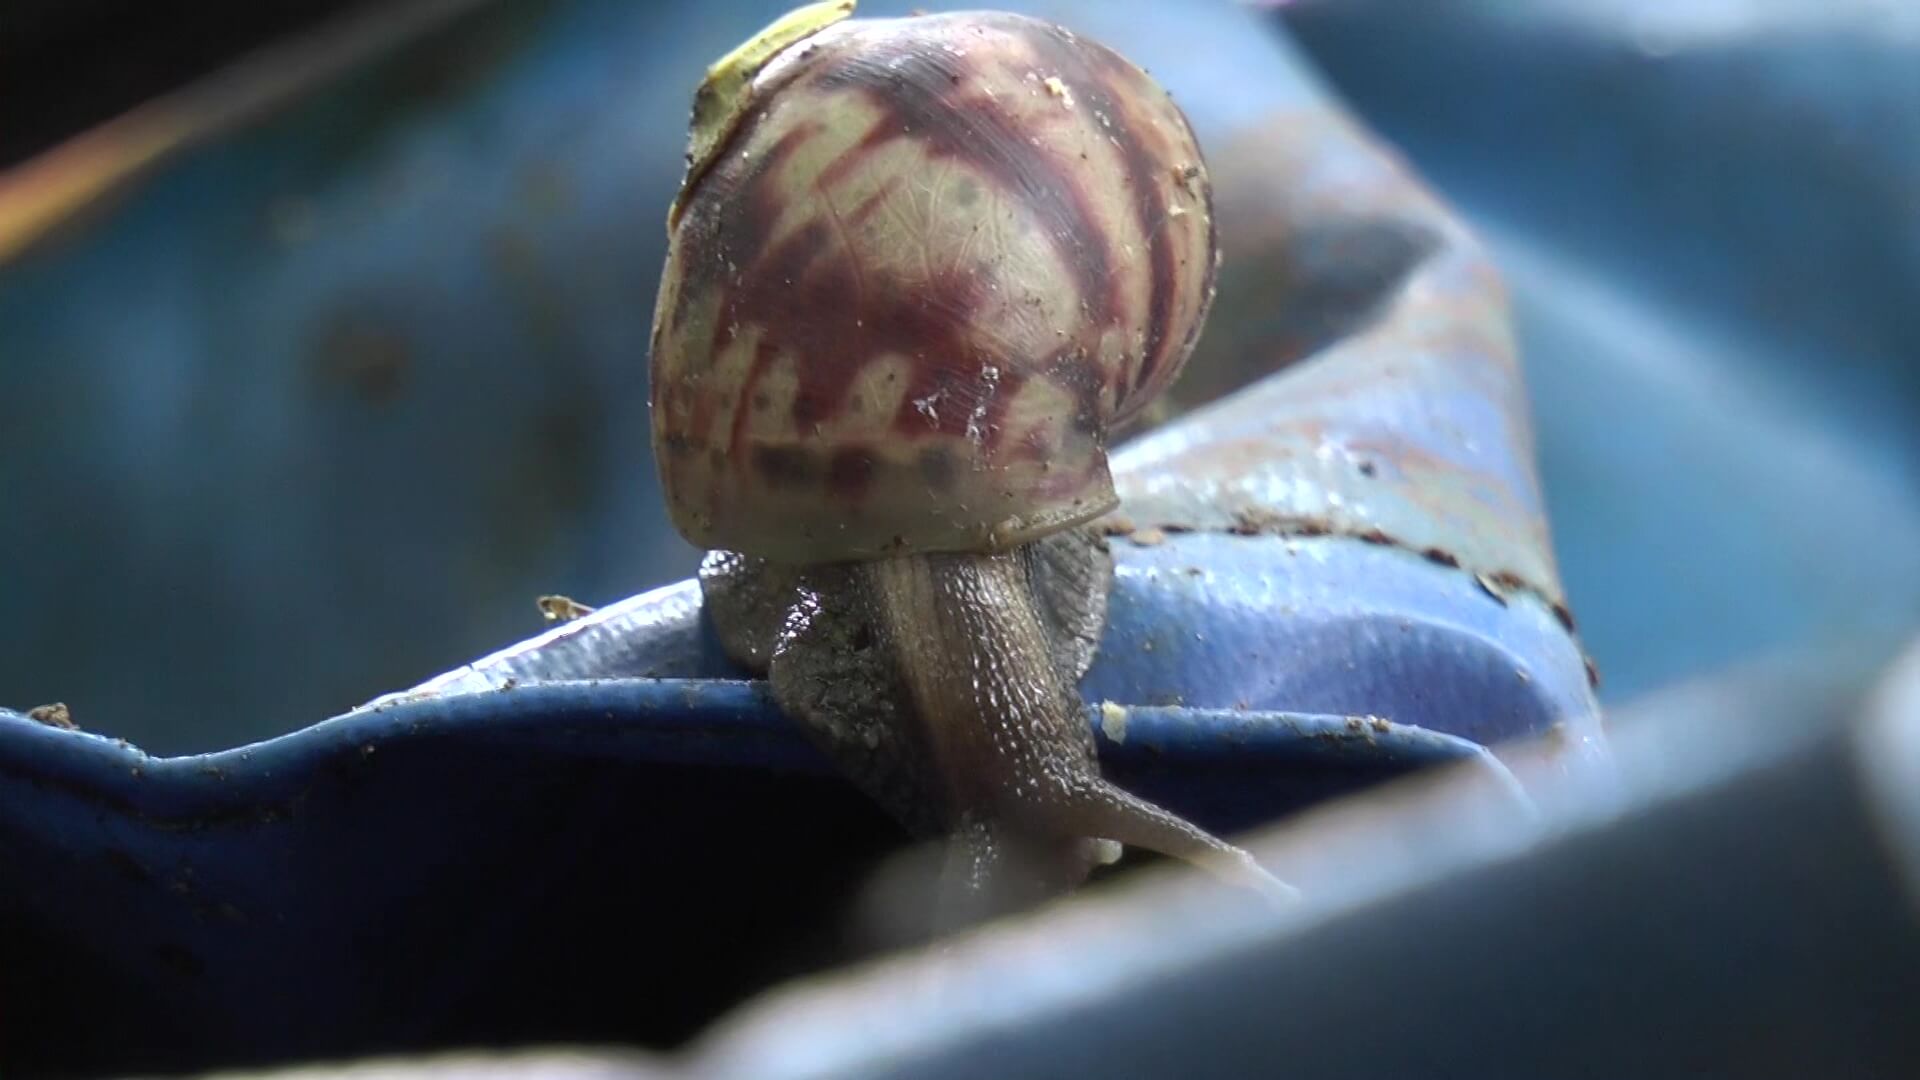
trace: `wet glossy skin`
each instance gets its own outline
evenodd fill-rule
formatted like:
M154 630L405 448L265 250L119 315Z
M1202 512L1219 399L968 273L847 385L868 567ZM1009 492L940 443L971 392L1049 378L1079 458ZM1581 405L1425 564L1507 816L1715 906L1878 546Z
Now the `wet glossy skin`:
M948 928L1031 904L1082 884L1097 861L1098 839L1114 840L1181 858L1274 896L1289 892L1238 849L1101 777L1091 728L1074 686L1096 653L1112 579L1112 561L1095 530L1076 527L1001 555L928 555L796 570L734 553L714 552L702 567L701 580L715 628L733 659L769 676L777 700L848 777L918 836L951 836L936 927Z
M917 835L932 836L954 831L966 806L991 804L1024 775L1061 777L1095 772L1091 731L1072 689L1096 654L1112 581L1112 561L1095 532L1074 528L1025 546L1009 556L887 560L865 567L840 563L798 570L729 552L711 552L700 570L707 611L729 656L752 671L768 674L783 711L796 718L846 774ZM1011 606L1018 642L975 645L986 633L980 622ZM911 665L929 673L917 689L906 676ZM1010 768L1008 758L1028 754L1029 764ZM985 742L996 731L1006 753Z

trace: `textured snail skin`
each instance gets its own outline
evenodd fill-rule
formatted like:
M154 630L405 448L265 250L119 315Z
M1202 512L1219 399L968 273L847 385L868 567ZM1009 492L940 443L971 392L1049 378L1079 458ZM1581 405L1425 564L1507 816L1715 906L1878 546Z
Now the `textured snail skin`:
M1116 503L1107 465L1107 434L1158 395L1184 365L1211 301L1217 262L1209 181L1189 126L1168 95L1140 70L1108 49L1038 20L992 12L833 24L772 58L746 85L729 130L694 165L671 222L669 255L656 310L652 366L655 452L674 523L695 543L801 564L915 552L1000 550L1109 511Z
M1112 562L1102 539L1091 529L1073 527L1000 554L933 554L796 568L724 550L709 553L700 576L709 616L728 655L744 666L768 674L777 702L848 777L915 835L951 837L935 926L944 930L1028 905L1081 885L1096 862L1097 840L1118 841L1179 858L1279 899L1292 895L1243 851L1110 783L1100 774L1091 730L1073 687L1096 653L1112 579Z

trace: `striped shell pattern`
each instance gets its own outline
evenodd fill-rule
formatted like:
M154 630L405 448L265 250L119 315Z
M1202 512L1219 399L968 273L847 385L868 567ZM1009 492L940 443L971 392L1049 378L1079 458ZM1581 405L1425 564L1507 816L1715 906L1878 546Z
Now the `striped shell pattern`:
M673 521L693 543L794 563L846 561L913 552L1000 550L1105 513L1117 502L1107 464L1108 434L1169 385L1189 355L1212 299L1217 259L1209 179L1187 121L1162 88L1123 58L1066 30L1018 15L973 13L837 22L772 55L741 87L730 127L703 150L698 128L687 182L670 220L670 250L655 315L651 378L654 446Z

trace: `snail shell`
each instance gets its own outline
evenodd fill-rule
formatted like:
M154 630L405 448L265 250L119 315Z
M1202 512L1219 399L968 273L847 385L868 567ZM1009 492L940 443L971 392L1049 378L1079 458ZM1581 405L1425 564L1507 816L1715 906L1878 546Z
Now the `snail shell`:
M1186 361L1211 302L1217 261L1210 186L1190 125L1163 89L1117 53L1039 20L996 12L837 22L754 59L750 76L717 66L703 90L686 184L670 218L670 251L656 307L651 371L654 445L673 522L694 543L794 564L860 560L910 553L999 551L1103 514L1117 503L1106 459L1110 432L1164 390Z

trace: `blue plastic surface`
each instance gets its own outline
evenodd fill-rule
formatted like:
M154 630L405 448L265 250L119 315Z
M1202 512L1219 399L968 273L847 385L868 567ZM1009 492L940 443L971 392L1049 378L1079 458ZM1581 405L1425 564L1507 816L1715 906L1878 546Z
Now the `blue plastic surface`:
M1300 0L1280 7L1286 27L1363 117L1394 141L1487 238L1511 287L1536 418L1541 469L1568 589L1616 701L1723 667L1836 643L1885 659L1920 623L1920 312L1920 211L1910 194L1920 182L1920 8L1865 0L1790 0L1705 4L1636 0L1409 4L1365 0Z

